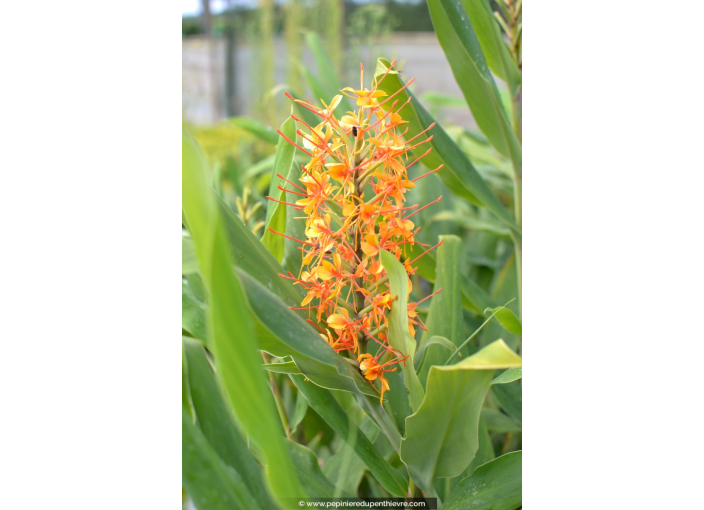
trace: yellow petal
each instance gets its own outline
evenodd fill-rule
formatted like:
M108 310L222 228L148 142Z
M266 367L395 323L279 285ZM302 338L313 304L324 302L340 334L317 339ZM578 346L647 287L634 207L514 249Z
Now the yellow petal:
M340 330L345 329L347 322L344 316L340 314L332 314L327 318L327 322L329 326L336 330Z
M329 106L328 107L328 112L333 112L340 103L341 99L342 99L342 95L336 95L332 100Z
M366 255L373 256L377 254L378 253L378 249L377 247L366 242L362 242L361 244L362 250Z
M338 181L342 181L345 177L346 171L345 165L341 163L337 164L332 164L328 166L329 170L329 175L334 179Z
M330 279L333 278L333 274L326 268L322 266L319 266L316 270L316 274L318 278L325 281Z
M359 126L359 122L357 118L349 115L344 115L340 120L340 124L343 126L348 127Z

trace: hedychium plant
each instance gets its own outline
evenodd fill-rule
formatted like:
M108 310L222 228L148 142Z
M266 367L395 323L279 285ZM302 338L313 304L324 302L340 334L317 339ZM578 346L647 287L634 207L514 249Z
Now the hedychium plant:
M288 238L301 244L302 265L297 275L280 275L303 287L307 293L298 310L314 310L318 322L324 319L325 329L311 322L335 351L349 353L356 357L360 368L369 381L379 380L381 401L390 388L385 373L398 370L392 365L406 362L409 355L389 344L388 331L389 324L388 313L397 297L392 295L382 254L385 250L399 260L405 255L403 263L409 294L412 288L410 277L415 273L414 262L434 248L414 239L420 228L410 218L429 206L406 205L406 192L420 179L440 169L443 165L415 179L408 178L408 169L421 160L423 156L412 159L410 153L433 138L412 143L433 126L404 142L402 137L407 131L400 131L406 123L398 112L404 107L394 100L387 109L383 109L403 88L390 97L377 87L393 67L393 63L370 89L364 87L364 71L362 66L359 91L345 87L341 92L356 101L358 111L351 111L337 118L335 112L342 99L341 93L320 108L300 99L296 102L319 117L320 121L314 128L294 115L290 117L305 127L295 132L302 138L303 148L279 131L283 138L311 159L303 167L299 185L278 174L289 188L278 185L277 189L297 199L295 203L282 202L269 196L270 200L292 207L302 215L299 219L305 220L305 240ZM424 300L406 305L407 327L413 337L416 325L427 330L414 310ZM407 255L415 243L429 249L412 261ZM270 228L271 233L287 236Z
M487 0L427 0L437 36L479 130L471 131L437 122L412 93L393 62L380 59L368 82L362 77L359 88L342 87L314 34L306 37L318 65L318 74L304 73L318 101L292 99L305 96L291 92L293 112L280 126L278 135L249 119L236 122L276 148L269 164L271 179L257 169L242 169L237 188L251 190L243 204L267 195L265 219L249 217L220 198L206 156L187 132L183 138L183 489L198 510L298 508L301 498L413 496L437 498L442 509L485 508L515 510L521 506L521 145L521 2L499 0L499 14L492 13Z

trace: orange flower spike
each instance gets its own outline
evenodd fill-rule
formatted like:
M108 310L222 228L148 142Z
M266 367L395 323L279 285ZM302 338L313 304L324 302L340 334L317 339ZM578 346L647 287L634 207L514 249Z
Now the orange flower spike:
M357 111L346 112L339 120L333 115L343 96L336 95L329 105L315 106L307 101L293 100L321 118L314 127L295 117L300 126L296 133L302 138L300 150L310 157L303 169L300 185L287 181L286 191L300 198L293 206L305 214L306 239L302 242L303 261L299 279L283 275L305 288L304 309L317 311L318 321L328 327L319 329L328 344L336 351L351 351L357 354L367 341L375 341L381 349L378 353L392 353L393 358L382 365L370 354L361 354L358 359L365 378L371 382L379 380L382 403L384 392L391 390L384 373L397 369L389 366L404 360L389 345L386 332L380 331L374 336L370 332L388 324L388 314L393 305L388 283L378 284L388 277L378 254L383 247L401 260L408 276L415 274L414 261L403 260L404 251L414 243L418 229L409 218L422 209L404 204L406 191L415 186L408 176L408 168L428 153L408 164L408 151L432 139L423 133L405 142L404 121L400 113L410 100L403 103L376 88L386 75L376 78L376 85L365 89L362 69L359 89L345 88L339 92L357 101ZM409 330L413 335L415 326L424 327L413 306L409 305ZM373 190L373 199L365 198L365 188Z

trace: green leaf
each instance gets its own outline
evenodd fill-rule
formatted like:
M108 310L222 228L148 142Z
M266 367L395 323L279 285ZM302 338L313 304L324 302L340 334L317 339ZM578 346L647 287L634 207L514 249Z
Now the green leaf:
M462 296L462 303L465 308L480 313L488 307L493 306L493 300L485 290L469 279L466 275L462 274L460 277L460 285ZM434 252L429 252L424 255L413 264L417 269L417 274L432 283L435 279L436 258ZM413 247L408 250L410 261L420 256L426 249L416 243Z
M300 372L321 387L351 392L360 395L365 394L376 397L377 393L361 375L358 368L347 362L331 348L315 329L282 302L280 298L244 271L238 271L239 275L248 297L250 305L255 315L257 335L260 349L280 358L290 356ZM276 369L295 371L294 367L289 364Z
M276 259L281 264L284 254L284 237L279 235L284 233L286 229L287 216L286 211L287 206L278 202L287 202L287 197L285 192L279 189L279 186L286 187L286 181L277 175L281 175L290 182L292 165L296 147L280 136L276 150L274 167L272 171L269 192L269 197L279 201L268 200L264 233L261 241ZM290 140L296 141L296 122L289 116L281 126L281 132ZM272 229L280 234L278 234L273 233L268 229Z
M299 479L307 494L311 498L329 498L333 497L335 487L325 476L321 470L318 462L318 458L313 451L306 447L290 440L287 440L288 449L297 471Z
M183 409L187 412L190 419L194 419L194 414L188 378L188 370L186 356L185 352L182 347L182 405Z
M505 262L503 268L495 275L491 290L491 294L492 298L496 304L506 303L503 307L512 310L515 315L518 311L518 283L515 257L512 253ZM520 336L511 333L507 334L504 326L496 321L492 321L487 327L481 338L481 345L500 337L503 338L512 349L517 350L520 342ZM493 309L495 306L487 307Z
M451 139L440 125L436 124L433 129L413 141L417 144L433 135L432 140L421 147L425 148L432 147L433 151L423 158L423 164L429 168L434 169L443 164L443 168L438 173L443 182L458 195L463 197L471 202L486 208L509 227L520 233L519 229L510 215L462 151ZM401 112L408 130L407 139L417 136L435 122L432 117L417 100L413 100ZM396 94L393 99L382 106L388 110L396 99L401 104L414 95L406 89L400 91L403 85L396 71L391 71L379 85L379 89L384 91L389 95ZM379 58L376 73L377 80L388 68L389 62Z
M182 275L186 275L198 272L197 258L190 235L184 232L182 236Z
M308 68L305 64L300 64L300 70L305 77L309 87L314 97L320 101L329 104L332 98L337 94L338 94L337 89L333 89L323 84ZM321 119L318 115L313 114L318 122L314 123L317 125ZM314 103L317 107L322 108L322 103Z
M430 345L438 345L449 351L448 354L453 352L456 348L456 345L446 338L444 337L434 335L421 345L416 353L415 358L416 365L419 366L423 363L423 357L425 352Z
M417 485L427 492L433 492L433 479L458 476L472 461L478 449L478 430L481 407L491 382L493 370L521 366L521 358L511 351L502 340L498 340L473 355L454 365L432 367L428 377L425 399L416 413L406 419L406 438L402 441L400 455Z
M243 223L240 218L231 211L227 205L220 201L220 208L232 255L237 266L255 279L285 302L286 306L298 307L303 299L303 292L289 281L279 276L284 270L275 258ZM307 317L307 313L299 312L300 317Z
M460 261L461 239L455 236L439 236L443 243L437 249L437 257L434 292L439 292L431 298L430 309L425 323L428 330L423 332L421 339L421 346L434 335L449 339L456 347L462 344L463 338L463 324L460 285ZM447 353L440 349L434 349L427 352L419 375L421 382L425 382L431 365L443 365L451 353Z
M386 391L384 404L388 415L392 417L393 421L401 435L405 435L405 420L411 411L410 407L409 394L406 390L402 373L398 371L387 372L385 375L389 383L390 389Z
M267 480L276 498L301 497L305 494L299 483L283 437L283 430L264 371L260 367L260 357L250 310L239 279L232 269L232 258L223 226L223 216L206 179L205 162L194 140L185 134L182 138L182 173L183 207L198 256L199 264L210 300L208 310L208 329L209 343L212 347L218 376L238 422L262 452L267 466Z
M515 168L520 172L521 164L521 147L513 131L494 81L490 73L480 45L461 0L427 0L428 7L438 40L447 58L456 81L463 93L478 126L498 152L510 158Z
M499 411L484 407L482 410L482 417L486 422L487 428L493 432L502 433L517 433L521 432L521 426L508 416Z
M425 323L428 330L423 332L421 344L434 335L449 339L456 346L460 344L463 339L463 330L459 282L460 268L460 253L462 241L459 237L452 235L447 236L440 236L441 245L437 248L437 254L435 274L435 283L433 291L438 293L431 298L430 309Z
M518 451L505 454L477 468L472 475L462 480L443 504L443 510L464 510L470 508L478 510L514 510L522 506L522 452Z
M339 94L342 87L340 80L335 71L335 66L327 53L321 40L317 34L312 31L308 31L305 36L307 45L311 51L315 60L320 80L319 81L323 89L319 94L326 94L318 99L324 100L328 105L335 95ZM349 99L343 95L340 105L345 112L352 109Z
M431 106L436 108L440 107L453 108L466 108L466 102L461 98L433 91L426 91L418 98L426 104L430 104Z
M306 221L305 217L301 217L301 212L291 207L286 205L286 227L284 233L289 237L284 239L284 252L282 265L285 270L295 275L298 275L302 265L303 252L300 250L301 244L293 239L305 240ZM302 172L301 165L294 163L290 169L288 180L292 182L299 182ZM290 199L286 202L296 202ZM290 184L286 188L291 189Z
M265 509L273 505L267 493L262 475L262 468L247 447L246 441L238 431L227 408L220 389L206 357L205 349L201 343L189 338L183 338L183 344L188 370L188 385L199 428L221 460L236 471L247 487L249 491Z
M498 321L508 332L521 336L522 334L522 324L516 316L513 311L508 308L502 307L487 309L485 310L485 314L491 311L493 311Z
M494 450L491 437L487 427L487 422L484 415L486 408L482 408L482 411L479 422L478 437L478 449L474 458L467 468L457 477L453 478L440 478L435 480L434 485L438 491L438 494L444 502L449 496L452 490L457 486L460 481L473 473L477 467L489 462L495 458Z
M277 145L279 137L275 130L270 127L265 125L254 119L247 117L234 117L229 119L230 123L247 131L264 141L273 145Z
M520 380L517 380L506 384L500 384L492 386L492 392L498 402L500 407L504 410L520 424L522 423L522 388Z
M345 442L342 442L340 449L327 460L323 467L323 471L328 478L333 481L336 487L336 494L357 494L357 489L366 469L364 462L356 455L354 449ZM379 434L379 429L368 416L365 416L360 426L360 430L363 432L370 442L374 443Z
M493 380L491 384L504 384L509 383L522 378L522 368L510 368L502 373Z
M265 370L275 373L292 374L302 375L301 371L293 361L288 362L267 364L262 365Z
M512 95L516 94L518 86L521 81L521 75L516 64L512 58L505 43L500 29L495 19L491 8L487 0L461 0L478 40L489 67L500 79L507 83Z
M225 466L203 435L192 422L187 410L183 407L182 414L182 481L189 495L199 510L230 510L234 508L263 509L249 491L237 472Z
M289 422L291 428L292 434L296 432L298 425L301 423L305 416L309 407L308 402L304 395L299 391L297 395L293 416L290 417Z
M410 334L408 327L408 275L403 265L388 251L381 249L380 254L381 261L389 277L390 295L394 299L388 319L388 341L393 348L399 351L410 360L414 359L416 347L416 341ZM404 381L410 395L412 409L417 410L423 400L423 389L412 362L400 364L404 377Z
M491 438L488 429L488 424L484 414L485 407L483 407L479 422L478 438L479 446L475 457L469 465L457 479L451 479L451 484L453 488L456 487L457 483L473 473L476 468L496 458Z
M478 219L456 211L444 211L430 217L426 223L429 224L439 221L451 221L466 229L473 231L487 232L505 239L510 239L510 234L508 229L491 222Z
M350 417L340 405L330 392L306 381L302 376L290 375L291 379L298 388L304 394L310 405L330 426L344 440L353 448L355 452L365 464L378 482L388 491L395 496L403 497L407 489L407 483L401 474L385 461L355 423L350 421Z
M182 280L182 328L196 338L207 343L206 328L206 305L198 297L194 291L191 282L187 277Z
M253 180L260 175L264 174L264 173L273 169L275 161L275 154L266 157L257 162L242 172L240 179L243 183L249 182Z

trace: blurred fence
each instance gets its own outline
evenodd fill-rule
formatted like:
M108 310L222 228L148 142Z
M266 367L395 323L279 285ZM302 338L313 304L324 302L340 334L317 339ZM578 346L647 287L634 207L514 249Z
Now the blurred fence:
M224 38L209 39L198 36L183 38L182 49L182 103L184 120L198 124L211 124L233 115L257 115L266 91L259 86L259 62L262 56L256 47L243 41L228 41ZM367 87L373 71L376 57L397 58L406 78L417 77L412 89L417 96L430 91L461 98L462 94L453 77L444 55L433 33L393 33L382 46L373 47L346 48L345 63L349 73L347 85L357 87L359 67L352 60L362 60L367 70L365 77ZM274 77L276 85L285 83L289 59L284 38L275 38L274 43ZM467 108L457 108L443 111L439 119L472 128L474 123ZM302 57L303 63L315 70L312 56L307 50Z

